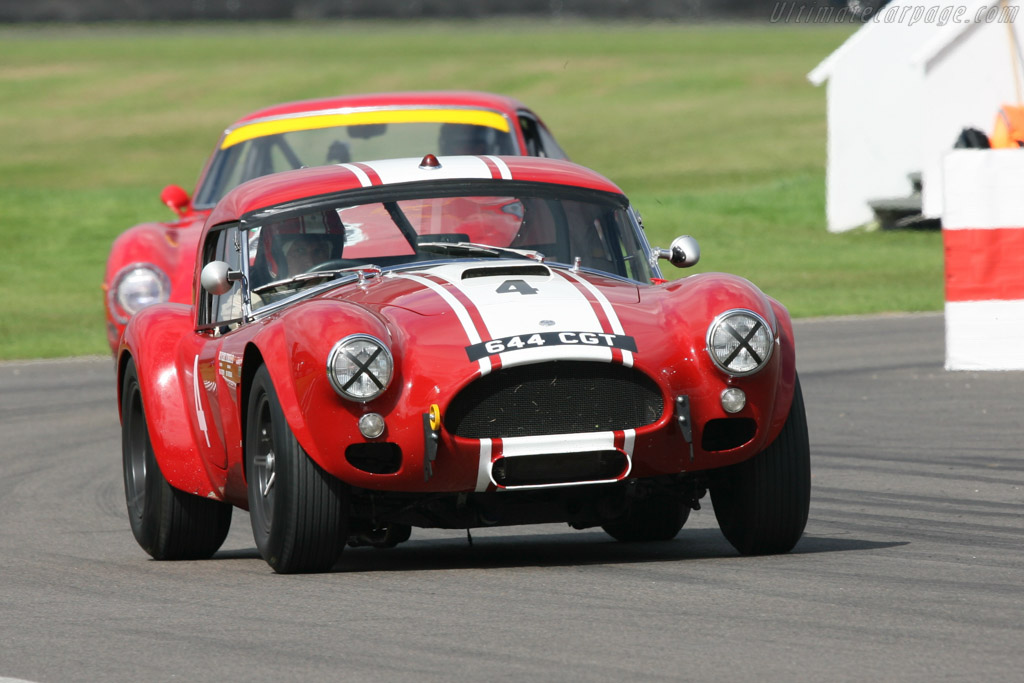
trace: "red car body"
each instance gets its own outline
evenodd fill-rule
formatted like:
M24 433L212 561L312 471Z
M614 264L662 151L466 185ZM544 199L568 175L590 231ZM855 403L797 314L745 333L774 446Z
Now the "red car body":
M179 186L167 186L160 199L179 216L174 220L140 224L125 231L114 241L108 258L103 286L108 342L112 352L116 352L121 333L132 314L147 305L164 301L190 303L195 249L203 223L218 200L236 184L268 173L313 165L431 153L499 153L566 158L564 153L539 117L516 99L493 94L467 91L439 91L368 94L289 102L252 112L227 128L202 169L192 198ZM487 149L449 151L438 149L441 144L465 144L457 136L446 143L437 130L449 124L473 127L477 132L490 133L478 141ZM290 140L300 135L309 140Z
M810 488L808 447L790 318L785 308L745 279L722 273L698 274L667 283L656 268L658 256L693 264L692 241L670 251L650 248L635 213L618 187L598 174L568 162L522 157L431 157L337 165L282 173L247 182L227 194L208 215L193 273L194 305L170 303L148 307L130 319L116 355L124 437L126 493L137 539L155 557L206 556L220 547L218 539L197 540L195 530L161 528L153 491L164 491L161 505L197 506L194 517L226 534L231 505L251 510L257 547L277 571L328 570L345 542L390 545L405 539L412 526L460 528L563 520L578 528L600 525L620 541L672 539L709 488L725 536L743 553L786 552L797 542L805 525ZM273 231L296 217L339 216L345 227L344 256L289 279L260 273L282 235ZM281 520L283 504L319 506L294 473L301 470L333 504L329 531L280 531L300 518ZM341 235L318 223L314 241ZM245 290L251 298L240 311L228 305ZM563 231L564 243L551 240L549 229ZM385 238L405 233L404 247ZM172 548L152 539L179 538ZM365 401L344 392L366 390ZM327 547L315 560L306 552Z

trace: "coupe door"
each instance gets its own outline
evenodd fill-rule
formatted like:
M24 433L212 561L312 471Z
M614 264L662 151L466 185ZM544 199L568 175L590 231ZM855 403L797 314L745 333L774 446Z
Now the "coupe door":
M228 444L239 442L238 385L241 369L241 357L224 349L242 326L241 309L241 288L243 283L239 280L234 282L230 291L220 295L212 295L200 289L197 293L198 308L195 352L190 364L193 368L192 395L198 429L197 442L206 462L222 470L228 466ZM231 270L241 270L245 248L237 224L208 233L202 252L204 265L213 261L225 261Z

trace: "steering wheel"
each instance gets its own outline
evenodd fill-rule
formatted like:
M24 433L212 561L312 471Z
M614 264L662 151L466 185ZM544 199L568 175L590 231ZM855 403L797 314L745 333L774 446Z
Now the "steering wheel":
M308 273L312 273L351 268L356 268L364 264L352 259L333 259L316 265L306 271Z

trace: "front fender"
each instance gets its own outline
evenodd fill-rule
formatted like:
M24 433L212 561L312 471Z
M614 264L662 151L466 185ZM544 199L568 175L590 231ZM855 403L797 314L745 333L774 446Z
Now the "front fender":
M338 468L339 459L330 455L332 450L312 425L334 424L337 430L345 427L338 423L339 409L353 415L352 427L363 411L363 405L341 400L330 385L326 372L327 358L335 343L350 334L361 333L373 335L389 346L395 346L392 336L384 322L361 307L334 300L314 300L296 306L287 313L288 321L271 321L252 339L266 365L288 424L299 443L311 458L327 471L337 476L343 474ZM378 401L385 400L401 382L399 377L394 377L389 391Z
M728 310L740 308L753 311L765 319L772 328L776 341L777 359L773 359L762 372L750 377L728 382L740 385L749 385L766 409L764 423L766 427L760 439L764 448L777 438L787 418L793 397L796 378L796 360L793 328L789 313L781 303L766 295L750 281L738 276L720 273L705 273L691 276L664 286L669 295L665 302L664 319L681 328L689 328L693 337L693 356L702 367L702 374L726 376L716 369L708 356L704 334L715 317Z
M126 323L119 308L112 300L115 281L124 268L138 264L147 264L160 270L167 278L170 286L169 301L177 303L191 303L192 296L193 265L202 222L195 218L171 223L148 223L135 226L120 234L112 244L107 260L103 288L108 327L108 339L112 351L116 353L120 336Z
M120 408L125 369L130 358L135 361L150 440L160 471L172 487L204 497L219 497L206 472L195 440L190 411L185 392L191 391L191 366L187 372L180 364L183 340L190 339L192 331L192 307L180 304L162 304L142 310L130 320L122 336L118 352L118 404Z
M775 408L770 427L770 442L774 441L780 433L789 414L795 391L797 371L796 364L795 338L790 313L779 301L769 298L778 326L779 348L782 361L780 371L775 404Z

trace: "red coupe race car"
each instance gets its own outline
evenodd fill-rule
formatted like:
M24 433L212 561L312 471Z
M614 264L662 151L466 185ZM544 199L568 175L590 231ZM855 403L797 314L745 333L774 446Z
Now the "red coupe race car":
M227 128L202 171L192 198L179 186L166 186L160 199L179 216L175 221L147 223L128 229L116 239L109 254L104 282L108 343L114 353L127 320L144 307L166 301L190 303L194 257L201 228L211 209L229 190L243 182L266 174L309 166L428 154L495 154L567 158L539 117L515 99L487 93L444 91L360 95L286 103L254 112Z
M132 530L140 545L156 559L204 558L216 552L228 532L233 506L249 509L256 547L273 569L281 573L330 570L346 544L388 547L407 539L412 527L463 529L561 521L579 529L600 526L618 541L672 540L708 490L724 537L742 554L787 553L804 533L810 494L809 446L790 319L786 309L740 276L700 273L670 283L660 277L658 258L686 267L700 258L694 238L678 237L668 250L648 246L637 214L619 188L599 174L565 161L524 157L428 157L343 164L285 172L247 182L225 195L206 220L194 273L196 306L168 303L145 308L129 321L117 355L125 489Z

